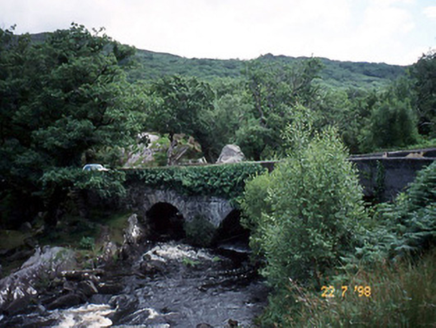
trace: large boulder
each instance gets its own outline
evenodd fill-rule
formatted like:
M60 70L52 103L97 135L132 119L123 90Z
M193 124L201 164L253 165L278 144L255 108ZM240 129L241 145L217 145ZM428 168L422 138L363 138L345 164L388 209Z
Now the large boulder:
M216 163L238 163L243 161L245 157L239 146L233 144L229 144L229 145L224 146L218 159Z

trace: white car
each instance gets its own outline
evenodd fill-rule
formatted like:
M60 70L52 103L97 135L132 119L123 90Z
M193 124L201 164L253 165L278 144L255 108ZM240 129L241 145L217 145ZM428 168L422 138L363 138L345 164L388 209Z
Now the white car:
M102 166L104 165L98 164L86 164L83 168L84 171L108 171L110 170L106 168Z

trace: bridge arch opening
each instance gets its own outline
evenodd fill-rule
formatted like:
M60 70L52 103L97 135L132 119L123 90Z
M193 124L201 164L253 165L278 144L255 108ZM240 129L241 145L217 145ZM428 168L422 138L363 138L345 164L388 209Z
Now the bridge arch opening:
M185 231L183 227L184 221L183 215L179 211L176 207L168 203L164 202L160 202L153 205L146 213L146 218L149 229L149 238L156 241L179 240L185 238Z
M241 211L234 209L227 215L221 223L216 232L213 244L217 247L220 248L232 250L248 250L249 239L250 235L249 230L242 227L240 220L241 220Z

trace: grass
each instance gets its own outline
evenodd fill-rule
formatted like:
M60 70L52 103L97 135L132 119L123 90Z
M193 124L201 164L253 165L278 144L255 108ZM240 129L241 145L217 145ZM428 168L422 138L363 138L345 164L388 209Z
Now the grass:
M200 262L192 259L188 257L184 257L182 260L182 262L186 267L190 267L193 268L200 264Z
M395 264L381 263L373 268L361 269L355 274L350 274L342 278L346 283L334 284L338 292L334 294L335 297L322 297L322 292L316 293L306 290L294 283L289 284L288 296L296 303L288 308L289 317L287 323L277 327L408 327L436 327L436 248L433 251L416 261L409 259ZM353 286L369 286L372 294L368 297L354 290ZM349 289L342 298L341 285L349 286Z

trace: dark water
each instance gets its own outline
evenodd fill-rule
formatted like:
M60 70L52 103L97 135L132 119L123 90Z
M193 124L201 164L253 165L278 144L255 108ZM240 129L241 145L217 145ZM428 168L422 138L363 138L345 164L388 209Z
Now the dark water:
M37 306L31 313L17 315L13 317L0 316L0 327L154 327L195 327L201 323L207 323L214 327L225 327L229 319L237 321L240 327L253 327L253 319L261 313L266 304L267 289L252 267L248 264L247 255L239 246L222 251L197 248L175 242L155 243L133 263L116 267L103 277L102 283L117 283L124 288L115 294L101 294L93 295L90 302L83 305L60 310L49 311Z

